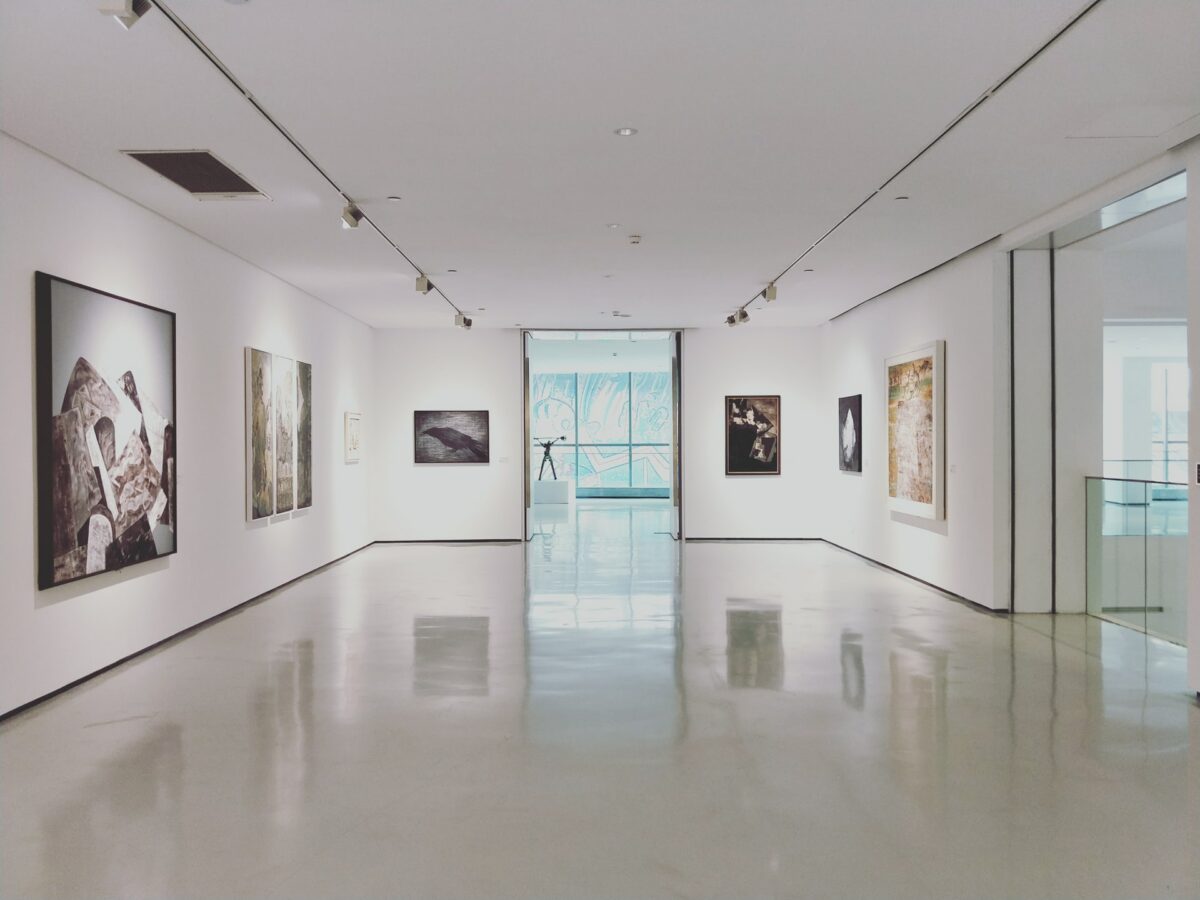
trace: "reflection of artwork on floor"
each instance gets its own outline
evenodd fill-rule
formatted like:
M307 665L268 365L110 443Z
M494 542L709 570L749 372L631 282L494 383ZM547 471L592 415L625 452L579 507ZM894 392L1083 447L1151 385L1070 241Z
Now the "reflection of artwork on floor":
M253 520L271 516L274 512L274 453L271 393L273 386L271 353L247 347L248 420L247 424L249 461L248 465L249 483L249 518Z
M489 440L489 411L414 411L414 463L488 463L490 459Z
M291 511L295 506L295 420L296 404L295 365L294 360L276 355L273 362L275 385L274 398L275 433L276 513Z
M772 475L780 473L780 396L768 396L725 397L726 475Z
M483 696L489 693L489 618L485 616L419 616L414 618L414 644L413 689L415 694L433 696Z
M942 366L945 342L937 341L911 352L887 360L888 394L888 437L889 505L894 509L929 518L943 518L942 487L943 483Z
M361 424L362 414L357 412L346 412L344 416L344 429L345 463L358 463L361 458Z
M861 412L862 394L839 398L839 466L842 471L861 472L861 456L862 434Z
M175 438L175 314L137 303L38 272L36 278L39 588L43 589L174 553L176 549Z
M780 689L783 683L784 663L780 608L766 609L727 609L727 679L730 687Z
M246 353L247 379L247 457L248 519L253 520L313 506L312 411L312 365L248 347Z
M312 420L311 409L312 387L312 365L304 362L296 362L297 389L296 394L296 427L295 442L296 464L296 508L303 509L311 507L313 502L312 485Z

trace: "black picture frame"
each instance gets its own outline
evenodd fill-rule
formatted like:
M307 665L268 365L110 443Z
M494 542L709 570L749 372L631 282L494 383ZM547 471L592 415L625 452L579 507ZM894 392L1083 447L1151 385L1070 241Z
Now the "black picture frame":
M414 465L486 465L490 463L490 414L488 410L415 410L414 415Z
M35 400L37 528L37 581L39 590L54 588L154 560L167 558L179 553L178 490L179 481L178 460L179 435L178 424L176 313L64 278L37 271L34 278L35 330ZM68 577L55 578L55 534L56 524L54 431L55 425L54 370L55 285L61 285L135 307L165 318L169 353L171 418L165 421L163 444L163 469L170 460L170 473L158 473L170 480L164 491L173 540L169 549L139 558L121 558L118 563L98 570ZM137 392L135 374L133 384L134 396Z
M839 467L842 472L862 473L862 450L863 436L862 413L862 394L838 398L838 451ZM847 432L847 416L850 420L852 432ZM847 446L848 441L852 441L852 446Z
M724 416L726 459L725 476L781 475L781 395L726 395L724 403ZM759 420L756 424L749 422L750 417Z

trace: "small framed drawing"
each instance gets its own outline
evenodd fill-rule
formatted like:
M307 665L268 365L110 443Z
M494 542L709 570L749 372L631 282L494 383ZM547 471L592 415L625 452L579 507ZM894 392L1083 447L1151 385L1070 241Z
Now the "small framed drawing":
M944 363L945 341L937 340L911 351L886 360L887 382L888 454L888 505L892 510L939 521L945 517L944 484L945 449L944 430Z
M345 463L349 464L359 462L361 458L361 426L362 412L346 412L344 418Z

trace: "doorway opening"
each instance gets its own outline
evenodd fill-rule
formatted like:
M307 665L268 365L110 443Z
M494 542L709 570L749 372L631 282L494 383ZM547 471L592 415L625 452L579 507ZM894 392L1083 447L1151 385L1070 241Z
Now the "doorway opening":
M542 520L554 521L584 502L589 506L643 506L664 512L662 531L681 539L680 368L681 334L672 330L572 331L525 331L522 336L525 391L525 538L530 540Z

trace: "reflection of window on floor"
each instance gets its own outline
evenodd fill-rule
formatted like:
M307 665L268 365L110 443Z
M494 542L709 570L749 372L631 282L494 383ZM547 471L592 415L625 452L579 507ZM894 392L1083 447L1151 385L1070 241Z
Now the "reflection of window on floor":
M532 477L551 478L550 466L543 467L543 451L537 441L563 437L551 452L557 477L575 479L578 496L668 497L670 491L672 464L672 438L671 377L669 372L627 372L623 373L534 373L530 377L531 447Z

